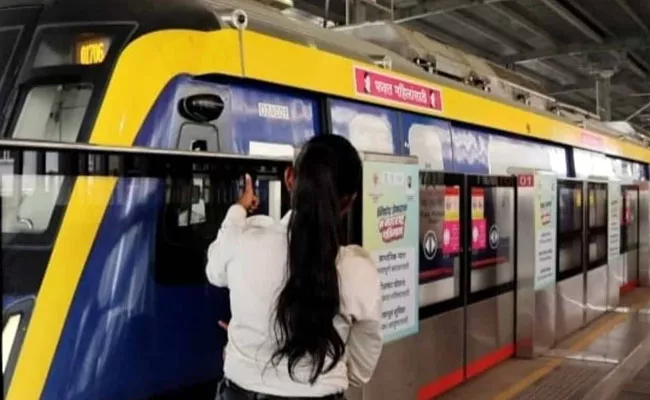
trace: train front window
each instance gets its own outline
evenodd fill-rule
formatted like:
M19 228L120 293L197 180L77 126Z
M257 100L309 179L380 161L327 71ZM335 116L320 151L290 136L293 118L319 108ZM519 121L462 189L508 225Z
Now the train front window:
M3 327L2 338L2 372L4 376L4 372L5 373L11 352L14 346L21 320L21 314L14 314L9 317Z
M2 40L0 40L0 87L1 87L10 62L20 33L20 28L9 28L6 30L0 29L0 35L2 36Z
M18 139L75 142L77 138L92 95L93 85L84 83L58 84L34 86L27 94L11 137Z

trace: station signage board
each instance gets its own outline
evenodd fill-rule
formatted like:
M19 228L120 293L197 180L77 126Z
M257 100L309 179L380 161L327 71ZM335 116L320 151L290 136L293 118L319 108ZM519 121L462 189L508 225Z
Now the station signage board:
M385 343L418 333L419 329L419 297L418 293L419 277L419 260L418 255L419 239L419 167L417 163L410 164L395 161L401 159L393 157L390 161L382 161L380 157L364 160L363 178L362 240L364 248L370 252L378 268L381 283L382 301L382 332Z
M611 267L617 267L620 258L621 244L621 232L622 206L621 186L620 182L609 181L608 184L608 242L608 247L607 251L608 259L608 265Z
M520 189L529 189L533 191L534 213L534 290L541 290L556 283L556 268L557 248L556 244L557 236L557 177L552 174L537 172L518 175L518 185Z
M354 77L355 92L358 96L385 101L396 104L420 108L420 109L440 112L443 111L443 98L442 91L439 87L417 83L406 79L400 78L392 74L384 73L367 68L355 66L353 71Z
M557 248L556 244L557 236L557 179L554 175L537 173L535 176L534 183L535 195L535 257L535 265L534 286L535 290L539 290L556 283L556 268Z

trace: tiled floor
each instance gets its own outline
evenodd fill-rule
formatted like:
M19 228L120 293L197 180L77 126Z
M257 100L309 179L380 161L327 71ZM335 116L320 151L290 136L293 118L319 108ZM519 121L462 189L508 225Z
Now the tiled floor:
M484 400L548 400L580 399L622 361L650 332L650 289L644 287L623 297L619 311L608 313L559 344L556 349L544 356L534 360L511 359L439 398L443 400L458 400L463 399ZM635 309L625 309L636 304ZM625 400L637 399L626 396ZM650 376L646 380L650 387ZM593 335L602 330L603 334ZM629 393L630 396L634 396L638 393ZM650 400L650 397L642 397L646 400Z
M616 400L650 400L650 361L634 378L634 379L625 385L622 390L616 398Z

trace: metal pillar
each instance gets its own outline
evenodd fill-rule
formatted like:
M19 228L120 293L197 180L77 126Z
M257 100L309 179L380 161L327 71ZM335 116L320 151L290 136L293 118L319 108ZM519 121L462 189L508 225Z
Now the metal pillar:
M363 1L357 0L353 0L353 24L359 24L363 23L367 21L367 5Z
M611 75L603 75L598 77L596 82L597 106L597 113L602 121L611 121Z

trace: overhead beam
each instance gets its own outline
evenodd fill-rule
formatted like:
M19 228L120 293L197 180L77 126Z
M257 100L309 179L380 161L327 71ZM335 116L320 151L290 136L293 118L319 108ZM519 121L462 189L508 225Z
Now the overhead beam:
M314 3L307 0L293 0L295 8L301 10L305 11L318 17L325 18L325 8L324 3L320 6L314 4ZM335 1L334 4L330 4L329 12L327 18L332 21L340 23L345 23L345 17L344 13L337 12L340 10L335 10Z
M579 30L586 36L595 42L601 44L605 42L605 37L591 27L581 18L557 0L540 0L560 16ZM642 78L647 78L649 69L645 66L640 58L633 54L626 55L628 61L626 65L633 73ZM572 0L564 0L571 3L571 5L588 19L609 37L614 37L613 33L601 24L581 6Z
M529 68L523 67L518 67L514 72L521 75L525 78L533 81L542 86L546 89L554 87L559 87L557 82L550 78L549 76L541 74Z
M527 18L510 8L506 4L490 4L490 8L497 13L521 26L522 27L542 39L553 45L557 42L555 40L550 34Z
M646 37L634 37L610 40L607 40L600 43L573 43L554 47L550 47L522 53L502 58L504 63L520 63L543 60L560 56L567 55L595 53L637 49L650 48L650 36Z
M468 43L465 39L421 21L414 20L407 23L409 26L416 30L442 42L455 47L461 50L497 64L501 64L499 57L494 54L489 52L478 46ZM515 71L534 81L538 82L544 86L558 87L558 82L549 77L538 73L528 68L519 68ZM573 72L569 71L558 65L548 62L546 66L562 75L573 76Z
M574 83L570 85L566 85L554 88L552 88L550 95L562 95L575 92L579 92L589 90L595 90L596 86L596 79L585 79ZM611 85L616 86L625 85L626 80L620 76L616 75L611 78Z
M626 64L625 62L626 67L636 75L642 78L648 78L648 71L650 71L650 65L642 59L633 54L628 54L626 57Z
M559 16L568 22L590 39L598 43L602 43L605 41L600 34L594 30L564 5L555 0L540 0Z
M473 31L491 40L501 44L516 52L524 45L512 39L506 35L495 30L474 18L459 12L455 13L451 13L445 16L447 18L463 26L468 29Z
M648 103L641 107L633 113L629 115L626 119L626 121L629 121L640 115L646 110L650 108L650 102L648 102Z
M460 11L448 14L445 17L479 34L503 45L516 52L523 50L527 50L531 48L528 44L519 42L491 27L479 20ZM543 63L546 67L566 77L573 79L580 77L580 75L565 68L565 67L554 62L549 61ZM554 80L550 78L546 81L553 82ZM502 63L498 60L494 60L498 63Z
M407 24L414 29L422 33L449 45L457 48L461 50L490 61L497 62L498 58L497 56L479 47L466 42L465 40L453 34L433 26L422 21L414 20Z
M650 29L648 26L641 18L631 7L626 0L614 0L620 8L624 10L627 15L636 23L638 27L644 31L646 35L650 35Z
M430 17L437 15L445 14L485 4L491 4L509 1L513 0L424 0L420 5L404 9L396 13L396 17L393 22L398 24Z
M642 59L631 52L625 56L626 60L625 66L636 75L642 78L646 78L650 70L650 66ZM617 36L589 12L580 4L573 0L563 0L567 2L585 18L599 29L606 37L613 38Z

